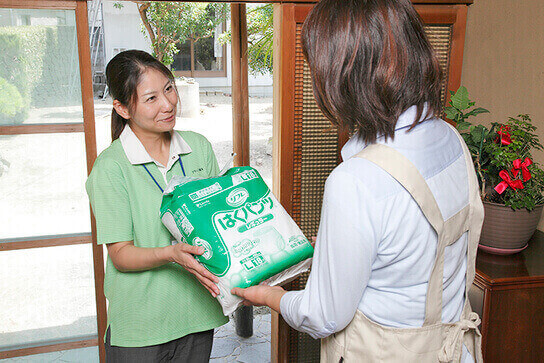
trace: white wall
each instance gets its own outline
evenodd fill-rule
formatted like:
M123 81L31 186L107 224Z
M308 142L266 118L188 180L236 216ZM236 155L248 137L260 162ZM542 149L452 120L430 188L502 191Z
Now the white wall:
M491 122L506 122L509 116L514 117L521 113L530 113L541 142L544 141L544 106L543 100L544 70L544 7L541 0L514 1L510 0L477 0L469 7L464 51L462 75L462 84L467 87L471 99L476 101L476 106L487 108L491 113L477 116L478 122L487 125ZM537 163L544 164L544 152L536 151L533 155ZM544 215L537 227L544 232Z
M122 2L123 7L120 9L115 8L113 4L120 1L113 1L109 0L103 2L104 34L105 39L106 59L108 61L114 56L113 52L113 48L138 49L151 52L150 42L141 31L141 22L136 3L125 1Z

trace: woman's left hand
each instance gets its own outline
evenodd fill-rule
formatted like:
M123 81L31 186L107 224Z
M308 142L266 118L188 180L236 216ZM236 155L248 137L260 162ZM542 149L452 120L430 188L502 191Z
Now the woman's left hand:
M231 293L240 297L244 299L244 306L252 305L259 306L266 305L268 306L280 314L280 304L281 298L286 292L282 287L278 286L273 287L264 285L258 285L256 286L252 286L244 289L240 288L232 288Z

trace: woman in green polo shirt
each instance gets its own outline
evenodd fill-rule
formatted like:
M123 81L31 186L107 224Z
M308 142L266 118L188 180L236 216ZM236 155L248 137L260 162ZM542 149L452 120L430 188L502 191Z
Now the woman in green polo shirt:
M173 175L209 177L218 175L218 165L210 144L202 135L187 131L174 131L178 98L172 74L162 63L143 51L131 50L120 53L111 60L106 69L107 84L113 100L112 123L112 144L98 156L86 184L97 226L97 240L99 244L106 244L108 252L104 289L108 303L108 327L105 339L106 347L106 361L111 362L146 362L165 361L188 362L207 362L210 356L214 329L228 322L215 298L219 292L215 283L219 280L194 260L193 256L204 252L203 248L182 244L172 244L173 238L160 221L159 212L163 190Z

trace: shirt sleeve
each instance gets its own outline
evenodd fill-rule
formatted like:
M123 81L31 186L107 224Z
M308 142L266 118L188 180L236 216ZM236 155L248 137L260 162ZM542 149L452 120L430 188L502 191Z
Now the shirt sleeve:
M280 307L281 313L287 323L295 329L309 334L314 338L323 338L346 327L353 318L369 280L372 264L376 256L378 229L373 199L361 181L349 174L335 170L328 178L325 187L319 230L317 238L311 272L305 290L286 293L281 300Z
M130 241L134 240L132 219L129 196L124 183L126 183L119 165L112 161L108 160L100 160L93 168L91 173L86 183L86 188L96 221L97 235L97 244L104 244L125 241Z

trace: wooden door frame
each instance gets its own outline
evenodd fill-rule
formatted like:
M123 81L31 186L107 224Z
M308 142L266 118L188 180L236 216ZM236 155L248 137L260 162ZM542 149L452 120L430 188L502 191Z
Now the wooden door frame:
M449 90L457 90L461 84L462 67L468 8L468 6L463 4L443 5L438 5L416 4L415 7L425 24L434 24L438 25L443 24L453 24L452 29L452 36L449 62L450 64L448 74L443 75L447 78L447 83L445 99L446 105L451 97Z
M248 81L248 60L247 53L248 47L246 9L246 4L231 4L231 50L232 72L232 111L233 133L233 152L235 153L234 166L244 166L249 165L250 161L249 128L249 104Z

